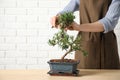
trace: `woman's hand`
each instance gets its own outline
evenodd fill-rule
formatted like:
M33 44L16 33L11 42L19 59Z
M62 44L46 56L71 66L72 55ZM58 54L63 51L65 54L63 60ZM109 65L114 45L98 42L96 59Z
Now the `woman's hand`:
M60 15L55 15L57 16L53 16L50 20L50 22L52 26L52 28L58 28L57 22L58 20L58 16Z
M53 16L50 20L50 22L52 26L52 28L56 26L57 16Z
M80 25L75 22L74 21L71 25L64 29L67 30L74 30L79 31L79 27Z

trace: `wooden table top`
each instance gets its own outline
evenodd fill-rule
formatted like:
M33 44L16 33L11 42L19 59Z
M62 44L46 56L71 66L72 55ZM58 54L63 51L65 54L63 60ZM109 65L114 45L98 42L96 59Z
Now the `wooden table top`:
M89 69L81 69L80 72L79 76L75 77L76 76L51 76L48 74L46 73L50 70L0 70L0 80L120 80L120 70L105 70Z

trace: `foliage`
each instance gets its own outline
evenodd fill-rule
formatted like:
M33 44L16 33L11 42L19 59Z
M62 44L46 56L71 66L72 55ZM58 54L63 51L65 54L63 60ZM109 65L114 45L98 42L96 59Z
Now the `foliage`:
M81 37L80 36L75 39L74 36L72 36L68 35L66 31L63 29L67 27L74 21L75 17L73 14L74 13L68 12L66 13L61 14L58 18L58 23L60 26L61 27L59 32L54 34L53 38L51 39L49 39L48 43L51 47L52 46L58 45L62 50L66 50L67 51L63 58L69 53L75 51L79 50L80 51L84 54L82 55L85 55L86 57L87 53L87 52L81 49L81 42L80 44L81 40Z
M75 17L72 12L69 12L61 14L58 18L58 23L56 24L58 24L62 27L60 28L64 28L63 29L67 27L74 21Z

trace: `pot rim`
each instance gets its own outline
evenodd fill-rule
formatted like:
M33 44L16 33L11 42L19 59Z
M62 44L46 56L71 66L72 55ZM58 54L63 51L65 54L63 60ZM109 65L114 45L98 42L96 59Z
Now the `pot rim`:
M46 63L53 64L79 64L80 62L80 60L78 60L75 62L50 62L50 60Z

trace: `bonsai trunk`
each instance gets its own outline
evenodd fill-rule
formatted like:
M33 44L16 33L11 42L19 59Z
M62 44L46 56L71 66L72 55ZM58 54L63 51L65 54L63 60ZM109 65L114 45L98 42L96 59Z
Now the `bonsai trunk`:
M70 49L63 55L61 59L63 60L67 54L70 54L68 53L72 52L72 46L70 46Z

